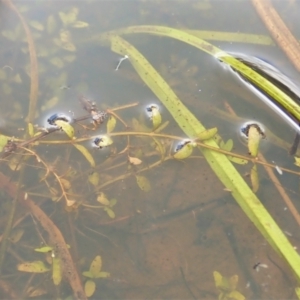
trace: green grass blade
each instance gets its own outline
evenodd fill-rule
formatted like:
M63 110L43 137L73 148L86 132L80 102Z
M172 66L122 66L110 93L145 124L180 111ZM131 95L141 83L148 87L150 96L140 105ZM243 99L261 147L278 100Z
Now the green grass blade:
M300 257L294 249L273 219L226 156L218 152L202 148L200 149L213 170L225 187L230 190L232 194L243 210L272 246L279 254L283 256L300 281ZM130 61L137 72L143 80L169 111L177 123L187 136L191 138L195 137L201 132L205 130L205 128L180 100L165 81L138 50L126 41L119 37L115 36L110 36L113 51L122 55L128 55ZM210 139L203 143L214 147L218 147L214 140ZM215 51L213 46L212 51Z

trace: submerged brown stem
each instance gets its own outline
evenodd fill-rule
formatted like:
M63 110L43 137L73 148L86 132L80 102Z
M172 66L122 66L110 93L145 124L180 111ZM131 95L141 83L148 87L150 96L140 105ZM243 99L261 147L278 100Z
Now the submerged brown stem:
M297 40L290 31L272 5L271 0L252 0L253 5L263 21L270 32L273 38L279 46L285 53L296 69L300 72L300 46Z
M24 192L20 192L17 197L20 204L21 204L27 208L41 225L44 229L48 233L50 242L54 249L56 255L60 257L64 276L69 283L73 291L74 297L77 299L87 299L87 298L83 289L82 283L65 241L63 235L57 227L53 222L44 212L40 207L35 204L33 200L28 197L26 198ZM10 179L0 172L0 188L4 190L9 196L13 198L16 197L16 185L8 180Z

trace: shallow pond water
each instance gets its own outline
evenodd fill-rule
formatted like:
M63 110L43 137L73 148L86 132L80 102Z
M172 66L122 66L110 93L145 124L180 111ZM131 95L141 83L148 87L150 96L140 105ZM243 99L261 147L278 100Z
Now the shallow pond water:
M1 158L1 195L0 298L71 298L77 283L83 285L92 299L218 299L296 299L297 280L290 268L271 246L234 199L231 191L222 184L205 158L206 149L200 152L179 125L182 120L179 113L176 119L135 71L133 58L117 49L123 42L117 39L111 43L111 36L118 35L135 47L152 65L187 108L207 129L216 127L222 140L212 137L226 150L248 159L247 141L241 135L241 128L246 121L259 122L266 129L266 138L261 140L260 150L268 163L278 167L272 171L279 182L275 182L261 164L257 164L258 183L253 178L253 162L234 165L245 182L252 188L254 184L259 184L256 195L294 246L298 246L300 237L297 223L291 213L291 208L275 186L282 189L295 209L299 208L299 167L294 165L295 159L287 153L295 135L295 130L266 105L232 69L214 57L178 40L151 34L128 34L124 28L142 25L171 27L199 36L224 51L259 57L279 69L298 85L299 76L279 48L275 46L250 1L85 1L50 1L17 1L9 8L9 1L1 2L0 21L1 30L0 69L0 144L3 149L9 136L18 147ZM296 1L273 1L274 6L295 35L300 36ZM185 159L174 159L174 151L183 147L194 152ZM32 38L36 56L28 51L28 34ZM27 266L36 261L43 262L43 268L36 270ZM27 199L35 203L47 216L41 216L36 208L25 203ZM26 35L16 11L29 26ZM56 257L63 271L54 271ZM223 276L222 286L216 286L217 276ZM34 138L43 131L43 138ZM281 168L296 173L282 172ZM29 120L33 127L26 127ZM39 66L34 68L35 58Z

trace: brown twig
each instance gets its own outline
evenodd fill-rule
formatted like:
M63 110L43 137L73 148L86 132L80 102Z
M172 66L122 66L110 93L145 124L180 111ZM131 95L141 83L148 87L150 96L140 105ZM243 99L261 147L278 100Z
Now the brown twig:
M53 222L44 212L40 207L35 204L33 200L28 197L26 198L24 192L19 192L18 199L19 203L23 205L29 209L32 214L41 225L44 229L48 233L50 242L54 249L55 253L61 260L62 268L64 276L69 283L73 291L74 297L77 299L87 299L87 298L83 289L82 283L64 239L63 235L57 227ZM10 179L0 172L0 188L6 191L7 194L12 198L16 196L16 187L14 183L9 180Z
M296 69L300 72L300 46L296 38L292 34L281 18L277 12L274 8L270 0L252 0L253 5L271 34L273 38L285 53Z

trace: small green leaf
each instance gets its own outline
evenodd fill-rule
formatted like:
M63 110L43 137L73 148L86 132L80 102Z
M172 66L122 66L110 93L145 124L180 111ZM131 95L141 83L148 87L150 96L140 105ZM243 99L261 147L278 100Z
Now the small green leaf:
M111 219L114 219L115 218L115 214L113 210L112 209L108 207L104 207L104 211L106 211L106 212Z
M77 144L73 144L74 147L79 151L80 151L90 164L94 169L95 166L95 162L93 157L88 150L84 146Z
M32 123L28 123L28 133L30 137L33 137L34 135L34 127Z
M96 278L105 278L110 277L110 273L106 272L99 272Z
M211 128L203 131L197 135L197 139L201 140L199 141L210 139L212 138L217 134L218 130L215 126L214 128Z
M35 261L31 262L25 262L17 265L17 269L20 271L32 273L44 273L50 270L49 268L45 266L44 262L40 261Z
M109 206L112 207L116 205L117 201L114 197L113 199L110 200L110 202Z
M107 123L107 132L108 134L112 132L114 129L116 125L116 119L115 117L111 115L108 120Z
M89 182L95 186L97 186L99 183L99 173L95 172L93 172L88 178Z
M95 257L90 266L90 269L89 270L93 277L93 278L97 278L95 277L100 273L102 266L102 260L101 255L100 257L99 255Z
M222 140L220 143L220 148L226 151L230 152L233 148L233 140L231 139L229 139L225 144Z
M246 298L239 292L235 290L231 292L227 295L226 296L227 299L234 300L245 300Z
M39 248L35 248L34 251L42 253L47 253L53 250L53 247L47 246L46 246Z
M91 280L87 280L84 287L85 293L87 297L91 297L94 293L96 288L96 286L95 282Z
M228 155L229 156L227 156L229 160L235 163L242 165L244 165L248 163L248 161L244 159Z
M69 123L62 120L57 120L56 119L55 124L59 127L68 135L70 139L73 139L74 135L74 129ZM75 147L79 146L84 147L80 145L75 146L75 143L74 145Z
M62 12L59 12L59 16L64 25L68 25L73 23L77 20L78 12L79 14L79 9L76 7L72 7L70 11L66 13Z
M90 278L94 278L93 274L89 271L85 271L81 274L83 274L83 276Z
M250 176L252 185L252 189L255 194L258 191L259 187L259 181L257 169L256 163L251 169Z
M54 257L52 261L52 279L55 286L56 284L56 286L60 284L62 279L62 272L60 258L56 257Z
M295 157L297 156L294 157L295 161L294 164L299 167L300 167L300 157ZM1 147L1 135L0 137L0 149Z
M150 191L151 190L151 186L149 180L145 177L140 175L136 175L136 179L137 183L141 190L142 190L146 192Z
M41 23L35 20L31 20L30 22L29 20L29 25L35 29L41 31L45 30L44 29L44 25Z
M108 206L110 205L110 203L106 196L103 192L100 192L97 197L97 201L103 205Z

